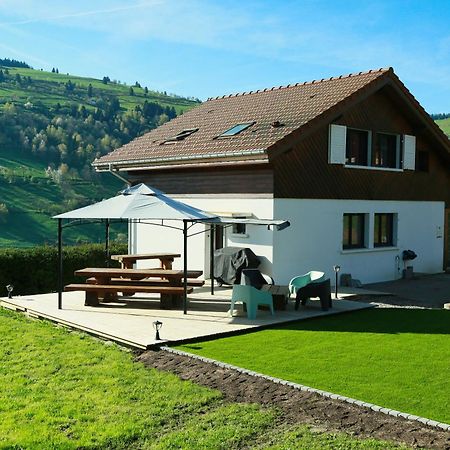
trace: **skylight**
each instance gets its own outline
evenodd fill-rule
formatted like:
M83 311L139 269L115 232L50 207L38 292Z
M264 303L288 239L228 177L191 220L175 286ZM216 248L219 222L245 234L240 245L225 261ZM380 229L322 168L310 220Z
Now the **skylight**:
M238 134L253 125L256 122L247 122L249 123L244 123L236 124L236 125L217 136L217 138L222 138L234 136Z
M187 129L182 131L176 135L164 141L163 143L171 143L183 140L197 131L198 131L198 128L193 128L195 129Z

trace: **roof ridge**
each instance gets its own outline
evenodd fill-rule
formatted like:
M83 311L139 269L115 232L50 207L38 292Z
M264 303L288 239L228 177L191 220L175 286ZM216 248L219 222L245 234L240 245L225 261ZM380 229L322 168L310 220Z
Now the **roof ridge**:
M393 67L384 67L386 68L373 69L352 73L346 75L342 75L333 77L325 78L309 81L295 83L291 84L276 86L269 88L260 89L252 91L229 94L213 97L207 98L207 101L216 100L234 97L249 95L264 92L285 89L294 87L302 85L307 85L318 84L323 82L348 78L378 72L378 73L391 72L393 73Z

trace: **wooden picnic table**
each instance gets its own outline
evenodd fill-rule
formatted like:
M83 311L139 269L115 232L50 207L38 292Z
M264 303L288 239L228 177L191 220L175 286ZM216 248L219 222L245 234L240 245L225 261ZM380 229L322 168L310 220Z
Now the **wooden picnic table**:
M161 264L161 268L171 270L174 259L181 257L181 254L169 253L146 253L144 254L127 254L111 255L111 259L119 261L121 264L122 268L132 269L134 264L139 260L144 260L159 259Z
M108 284L112 278L120 278L132 280L141 280L147 278L160 278L167 279L169 284L174 286L181 285L184 277L184 270L160 269L156 268L140 269L108 268L85 268L75 271L75 276L90 277L94 277L97 281L98 284ZM187 270L187 278L198 278L204 273L200 270Z
M175 306L179 306L181 297L184 292L183 284L184 278L184 270L152 269L85 268L75 271L75 275L88 278L86 284L72 284L65 286L65 291L74 290L86 291L86 304L92 306L98 305L99 297L105 294L106 298L116 298L118 292L127 293L132 295L136 292L159 293L161 296L161 307L168 308ZM204 273L200 270L187 270L187 277L192 280L200 277ZM159 281L151 281L157 279L164 280L164 285ZM188 289L188 293L192 292L192 284Z

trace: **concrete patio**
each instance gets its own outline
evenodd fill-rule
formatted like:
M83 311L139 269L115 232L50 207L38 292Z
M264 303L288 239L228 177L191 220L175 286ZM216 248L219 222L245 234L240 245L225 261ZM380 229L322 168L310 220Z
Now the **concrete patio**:
M236 316L231 317L227 314L232 290L228 288L217 288L214 297L209 293L209 286L195 290L189 297L189 305L188 314L184 316L181 310L159 310L159 298L150 295L121 298L118 302L105 303L98 307L84 306L84 292L68 292L63 294L63 309L57 310L57 293L36 295L18 296L12 299L0 298L0 305L7 308L24 312L32 317L46 319L106 339L135 348L143 349L166 342L174 343L202 338L211 338L288 322L373 307L373 305L349 300L353 295L349 293L340 295L341 299L333 301L333 308L327 311L321 311L319 300L312 300L305 306L295 312L294 306L295 302L290 300L286 311L276 311L274 317L267 311L258 311L257 320L248 320L241 307ZM152 323L157 320L163 323L160 333L162 341L155 340L155 331Z

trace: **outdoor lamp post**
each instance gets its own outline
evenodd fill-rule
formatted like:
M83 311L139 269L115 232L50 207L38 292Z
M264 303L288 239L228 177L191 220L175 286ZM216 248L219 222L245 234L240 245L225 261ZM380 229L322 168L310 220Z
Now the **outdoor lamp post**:
M338 297L338 272L339 272L341 268L339 265L335 265L334 264L333 269L335 273L335 299L339 298Z
M11 299L12 299L12 291L14 290L14 286L10 284L9 283L6 287L6 288L8 292L8 298Z
M153 322L153 326L156 331L156 334L155 339L157 340L161 340L159 333L159 329L160 330L162 326L162 322L158 321L160 320L155 320L157 321Z

